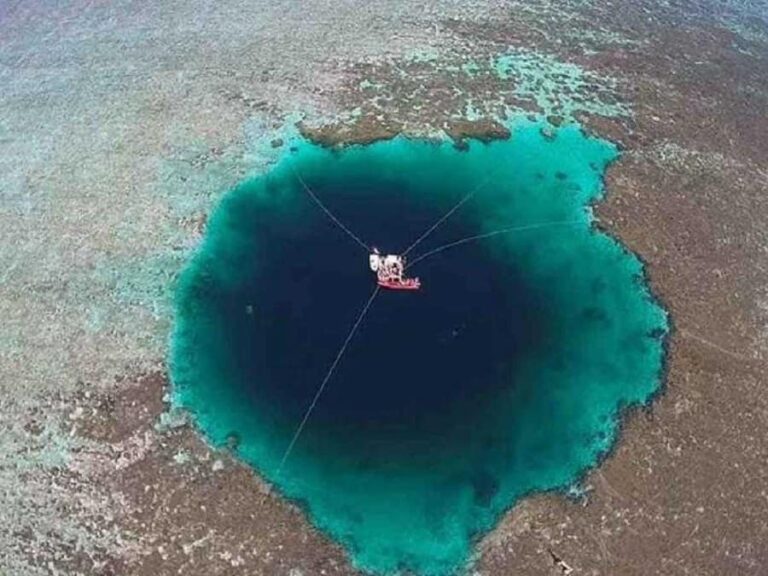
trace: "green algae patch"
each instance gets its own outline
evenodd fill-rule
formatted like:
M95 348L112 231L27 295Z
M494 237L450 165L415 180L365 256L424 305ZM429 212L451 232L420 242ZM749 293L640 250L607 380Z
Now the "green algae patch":
M267 174L244 182L225 196L210 219L204 242L179 279L171 359L175 404L189 410L213 444L237 444L238 454L289 498L301 503L314 525L345 546L357 567L376 573L454 574L465 569L475 537L492 528L502 513L527 493L568 487L605 454L616 439L622 408L647 402L660 387L666 317L644 286L641 262L614 240L592 228L588 206L601 196L603 171L618 155L613 146L568 125L546 139L538 122L519 122L508 141L472 143L461 152L449 144L403 139L335 151L302 142ZM411 253L411 274L421 277L422 290L410 293L380 292L352 340L284 468L277 470L297 425L374 287L366 253L319 210L303 189L297 175L365 242L390 252L400 252L471 190L476 194ZM459 239L514 228L510 231L420 257Z

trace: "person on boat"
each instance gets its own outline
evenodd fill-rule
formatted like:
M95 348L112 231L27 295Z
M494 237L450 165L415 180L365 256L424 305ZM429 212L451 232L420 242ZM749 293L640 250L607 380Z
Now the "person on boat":
M403 270L404 268L401 257L396 255L387 255L384 259L384 266L389 280L402 281Z
M373 272L377 272L381 269L382 259L379 250L375 247L374 247L369 255L369 262L370 268Z

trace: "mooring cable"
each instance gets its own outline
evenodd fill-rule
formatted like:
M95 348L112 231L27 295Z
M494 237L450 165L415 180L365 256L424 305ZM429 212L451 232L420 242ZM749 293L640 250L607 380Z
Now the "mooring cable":
M356 242L368 252L372 251L370 247L364 242L346 226L329 210L309 187L297 171L294 166L290 166L296 177L301 184L303 188L311 198L325 213L328 217L352 238Z
M488 175L479 185L474 188L420 236L401 254L405 257L408 253L425 239L433 232L464 204L468 201L481 189L490 182L492 176Z
M473 236L467 237L435 248L422 254L407 264L406 269L427 258L450 248L471 242L507 233L537 229L555 226L574 225L582 223L582 221L554 221L528 225L511 227Z
M309 418L321 396L334 371L346 350L351 340L368 311L374 300L380 291L380 286L377 285L347 336L335 359L330 367L304 415L291 440L283 456L277 469L278 476L291 453Z

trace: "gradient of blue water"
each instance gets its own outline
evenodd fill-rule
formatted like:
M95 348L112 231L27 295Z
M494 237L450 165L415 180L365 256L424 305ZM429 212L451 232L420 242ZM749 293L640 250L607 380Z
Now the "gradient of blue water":
M584 206L600 196L602 170L616 156L613 147L571 128L561 129L555 139L543 138L536 123L517 125L512 140L458 151L445 144L400 140L332 153L307 144L265 177L243 184L227 196L211 220L205 244L181 278L171 365L176 401L194 412L202 429L215 444L237 435L240 455L290 497L302 502L315 524L345 545L359 567L385 573L404 568L425 574L451 574L467 560L473 535L486 530L522 494L566 485L598 459L614 440L619 407L646 400L659 386L665 316L638 280L641 264L612 240L591 230ZM422 261L411 270L422 278L423 289L416 293L380 293L327 388L283 472L275 472L288 440L374 285L364 252L315 207L298 184L292 169L298 169L311 188L361 237L387 251L400 251L473 187L485 182L482 191L412 254L466 236L512 225L578 221L579 226L543 228L458 247Z

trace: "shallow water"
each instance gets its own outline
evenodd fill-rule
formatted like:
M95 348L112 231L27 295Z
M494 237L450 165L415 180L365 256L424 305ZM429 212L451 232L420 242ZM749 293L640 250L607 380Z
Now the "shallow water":
M511 140L457 150L450 145L402 139L334 152L304 143L268 174L242 184L226 196L210 220L204 244L181 277L171 361L175 401L193 412L205 434L217 445L236 437L239 454L288 496L302 502L314 524L347 547L356 565L378 573L406 569L425 574L451 574L467 562L473 536L491 528L502 512L527 492L567 486L604 454L616 437L618 410L628 404L645 402L660 386L665 313L649 298L639 261L610 238L591 229L586 206L600 196L603 171L617 155L613 146L568 126L546 139L535 122L516 124ZM386 251L401 251L465 194L479 186L476 196L411 253L413 257L456 239L511 226L554 223L458 246L418 262L410 272L421 277L423 289L416 293L383 292L377 296L281 473L276 470L297 424L374 286L365 251L335 226L303 192L294 170L357 235Z

